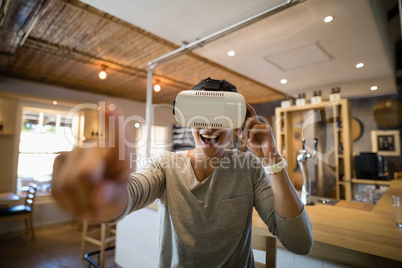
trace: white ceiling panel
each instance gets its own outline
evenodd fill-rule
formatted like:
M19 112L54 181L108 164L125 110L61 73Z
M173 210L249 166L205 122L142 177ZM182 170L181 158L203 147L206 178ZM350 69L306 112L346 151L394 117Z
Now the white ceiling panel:
M321 89L324 96L330 92L331 87L339 86L343 95L348 97L365 96L369 94L387 94L396 92L394 64L387 56L388 47L384 46L369 0L308 0L226 36L193 51L198 54L278 90L294 96L305 91L308 97L313 90ZM283 2L279 0L252 0L248 1L234 0L205 1L187 0L173 0L169 1L159 0L142 1L120 0L111 1L105 0L84 0L84 2L144 29L167 40L180 45L183 41L191 42L224 28ZM332 23L324 23L323 18L328 15L334 16ZM357 70L355 65L362 61L366 67ZM370 91L370 85L377 85L379 89L374 93ZM230 50L234 50L237 54L231 58L226 54ZM289 82L283 85L279 82L285 77Z

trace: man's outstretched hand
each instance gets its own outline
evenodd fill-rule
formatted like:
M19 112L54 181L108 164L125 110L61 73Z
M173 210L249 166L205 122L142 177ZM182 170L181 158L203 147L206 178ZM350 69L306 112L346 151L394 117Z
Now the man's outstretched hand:
M52 188L52 194L55 199L62 208L69 211L82 218L93 221L111 221L123 214L128 202L127 186L129 175L129 166L127 157L125 154L125 160L119 160L119 152L120 144L125 142L120 136L124 137L125 133L123 127L119 123L118 117L115 113L107 112L105 116L106 147L98 147L87 149L78 147L68 153L62 153L55 160L53 168ZM126 148L123 149L127 152Z

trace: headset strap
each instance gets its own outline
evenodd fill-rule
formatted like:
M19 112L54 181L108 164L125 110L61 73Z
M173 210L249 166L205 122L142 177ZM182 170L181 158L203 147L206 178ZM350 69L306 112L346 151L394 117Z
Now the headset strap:
M219 91L220 88L221 80L217 80L209 78L207 78L205 87L205 91Z

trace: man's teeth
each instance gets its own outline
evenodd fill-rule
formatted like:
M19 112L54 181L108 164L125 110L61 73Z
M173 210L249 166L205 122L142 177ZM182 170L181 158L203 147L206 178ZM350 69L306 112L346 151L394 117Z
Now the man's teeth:
M203 138L210 139L214 139L218 137L217 135L206 135L205 134L201 135Z

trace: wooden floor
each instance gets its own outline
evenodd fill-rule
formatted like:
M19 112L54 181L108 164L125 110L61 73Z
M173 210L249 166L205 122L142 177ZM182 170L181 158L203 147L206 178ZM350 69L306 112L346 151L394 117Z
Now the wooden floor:
M82 268L90 267L88 261L80 259L81 233L77 226L66 225L59 225L43 228L36 229L36 239L32 241L30 237L24 234L12 234L4 236L0 236L0 267L5 268ZM114 249L107 252L105 256L106 260L105 268L114 268L118 267L114 261ZM87 254L98 249L95 245L87 244ZM97 255L91 257L98 264Z

